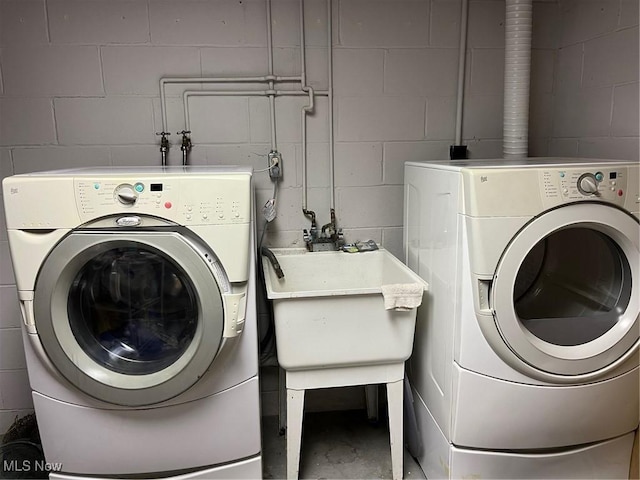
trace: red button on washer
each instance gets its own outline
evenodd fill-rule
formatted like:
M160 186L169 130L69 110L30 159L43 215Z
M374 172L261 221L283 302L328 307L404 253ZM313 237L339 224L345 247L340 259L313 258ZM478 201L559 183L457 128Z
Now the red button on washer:
M172 203L168 201L164 203L165 208L170 209L172 207Z
M623 196L623 192L624 193L622 189L621 189L617 191L617 195L619 196Z

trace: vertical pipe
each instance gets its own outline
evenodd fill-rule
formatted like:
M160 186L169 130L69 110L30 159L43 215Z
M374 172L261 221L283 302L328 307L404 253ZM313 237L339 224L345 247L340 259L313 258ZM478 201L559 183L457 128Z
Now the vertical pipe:
M331 201L330 205L332 212L335 210L335 202L334 153L334 136L333 113L333 57L332 34L332 0L327 0L327 30L328 78L328 104L329 140L330 194Z
M465 80L466 56L466 51L468 23L468 0L462 0L460 22L459 54L457 87L456 110L455 141L455 145L462 145L462 131L463 109L464 84Z
M303 106L301 114L301 136L302 158L302 179L303 183L302 202L302 207L303 213L307 214L308 201L307 197L308 193L307 174L307 115L312 109L312 102L310 106ZM300 78L301 82L301 90L307 89L306 80L306 45L305 34L304 11L304 0L299 0L300 19L300 46L301 74Z
M307 138L306 140L307 134L306 123L307 111L303 108L301 112L302 117L301 120L301 135L302 157L302 183L303 181L302 190L302 210L306 213L308 205L307 195Z
M272 30L272 19L271 4L271 0L267 0L266 2L267 30L267 39L268 66L268 74L269 76L273 75L274 71L273 51ZM269 89L274 89L270 81Z
M521 158L528 156L528 130L531 52L532 26L532 0L506 0L505 37L505 64L503 150L503 158Z
M161 109L162 129L161 131L166 132L167 130L167 122L168 124L167 117L166 106L165 79L161 77L160 82L160 105Z
M272 78L274 72L273 49L272 20L271 9L271 0L267 0L266 4L267 14L267 37L268 46L267 44L268 58L268 72L269 78L268 85L268 89L272 91L274 90L274 82ZM271 151L273 152L277 151L276 130L275 98L275 95L268 95L269 100L271 123Z
M300 0L299 5L300 3L299 11L300 9L300 39L301 61L301 74L300 76L301 86L303 90L307 86L306 73L306 44L305 33L304 10L304 0Z
M269 94L268 96L270 105L271 123L271 151L277 151L276 128L276 123L275 100L275 95Z

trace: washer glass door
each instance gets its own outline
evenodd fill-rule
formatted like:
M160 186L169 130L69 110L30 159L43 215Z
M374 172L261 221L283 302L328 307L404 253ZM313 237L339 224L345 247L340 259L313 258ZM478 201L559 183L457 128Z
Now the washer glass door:
M124 374L143 375L157 372L171 365L184 354L195 337L198 324L198 309L196 292L192 282L181 267L172 259L146 245L132 245L111 248L93 257L80 268L69 289L67 312L72 333L81 349L97 363L112 371Z
M122 405L149 405L175 397L189 388L205 373L217 355L223 343L224 313L222 294L228 287L228 281L219 265L215 269L216 257L185 231L160 230L143 231L74 231L57 244L45 261L38 275L34 296L34 316L38 335L48 356L57 369L76 387L99 400Z
M637 283L640 278L639 231L637 219L617 208L595 203L582 203L562 207L545 213L529 222L513 239L503 254L495 273L491 295L495 324L511 352L528 366L551 375L577 376L602 373L611 369L638 350L638 319L640 290Z

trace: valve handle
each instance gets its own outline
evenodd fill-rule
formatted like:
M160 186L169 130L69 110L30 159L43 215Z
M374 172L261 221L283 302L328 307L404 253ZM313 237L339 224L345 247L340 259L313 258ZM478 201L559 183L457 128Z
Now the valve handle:
M156 136L161 136L160 149L160 151L166 154L169 148L170 147L168 138L167 138L170 134L171 133L167 132L161 131L163 132L156 132Z
M187 136L192 132L190 131L183 130L179 132L177 132L177 134L182 135L182 141L181 150L185 151L186 150L191 150L192 146L191 138Z

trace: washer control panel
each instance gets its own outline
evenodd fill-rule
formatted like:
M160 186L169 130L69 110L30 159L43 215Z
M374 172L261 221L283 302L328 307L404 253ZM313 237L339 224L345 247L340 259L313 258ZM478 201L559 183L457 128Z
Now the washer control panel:
M168 219L183 225L231 224L244 223L250 221L250 175L228 174L217 176L174 176L125 178L121 175L110 177L95 178L77 177L74 181L76 204L81 220L86 221L103 216L122 213L131 214L148 214Z
M543 200L549 206L556 205L571 201L586 200L590 199L604 201L617 204L621 206L625 204L626 197L631 193L627 191L627 168L618 166L611 168L601 168L597 170L589 171L582 168L561 168L544 170L540 171L540 178L543 189Z

